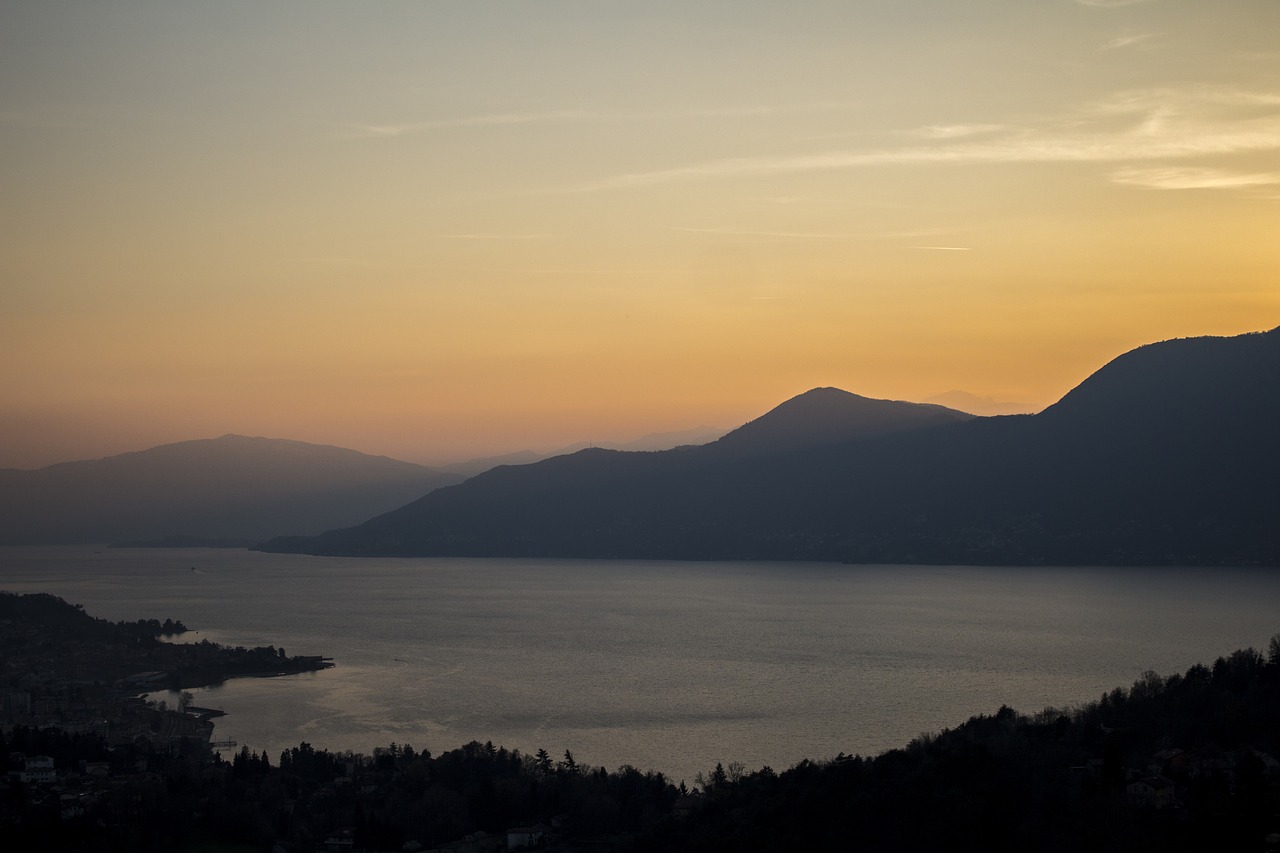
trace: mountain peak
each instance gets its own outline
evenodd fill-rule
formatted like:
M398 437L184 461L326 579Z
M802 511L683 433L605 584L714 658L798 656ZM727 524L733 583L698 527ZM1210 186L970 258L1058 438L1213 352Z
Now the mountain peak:
M811 389L784 402L760 417L731 432L709 446L737 452L751 452L810 448L911 429L970 419L971 415L938 405L874 399L829 386Z

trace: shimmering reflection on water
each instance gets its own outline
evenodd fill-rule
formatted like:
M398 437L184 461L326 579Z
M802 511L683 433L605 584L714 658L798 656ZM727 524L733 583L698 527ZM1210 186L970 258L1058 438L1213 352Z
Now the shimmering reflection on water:
M559 755L571 748L579 761L613 767L626 763L686 779L722 760L784 768L805 757L822 758L841 752L875 753L1005 704L1028 711L1086 701L1151 669L1168 674L1247 645L1263 647L1280 626L1280 572L1251 569L972 568L602 561L317 558L215 550L48 549L0 549L0 589L52 592L106 619L180 618L202 637L237 645L282 644L290 654L324 654L338 661L334 670L289 678L237 680L198 692L197 704L226 709L216 733L274 756L303 739L324 748L365 752L393 741L439 752L476 739Z

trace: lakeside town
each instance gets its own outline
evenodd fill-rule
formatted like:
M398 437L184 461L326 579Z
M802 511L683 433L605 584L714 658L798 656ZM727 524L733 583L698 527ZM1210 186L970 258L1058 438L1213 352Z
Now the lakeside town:
M284 649L271 646L251 648L225 646L205 640L192 643L176 642L189 629L180 621L154 619L113 623L91 617L80 607L50 595L14 595L0 592L0 678L0 721L6 726L55 727L67 733L99 736L110 746L122 746L144 738L161 748L192 739L210 743L213 727L211 720L222 712L195 707L185 689L216 684L233 677L281 675L315 671L333 666L330 659L320 656L288 656ZM163 701L147 701L148 691L183 691L176 707L171 708Z

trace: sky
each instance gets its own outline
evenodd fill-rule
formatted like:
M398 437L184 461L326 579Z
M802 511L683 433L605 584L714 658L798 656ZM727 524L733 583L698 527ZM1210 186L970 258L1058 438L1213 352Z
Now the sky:
M425 463L709 426L733 427L812 387L830 385L870 397L916 400L955 390L1040 410L1128 348L1175 337L1237 334L1280 326L1280 11L1276 0L817 0L805 3L420 0L416 2L0 0L0 467L28 468L234 432L331 444Z

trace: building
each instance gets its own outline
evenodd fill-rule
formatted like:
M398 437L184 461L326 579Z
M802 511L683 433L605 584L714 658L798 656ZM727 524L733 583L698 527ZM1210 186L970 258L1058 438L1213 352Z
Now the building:
M1161 809L1173 806L1174 783L1169 779L1158 776L1147 776L1130 783L1127 787L1127 796L1131 805L1142 808Z

